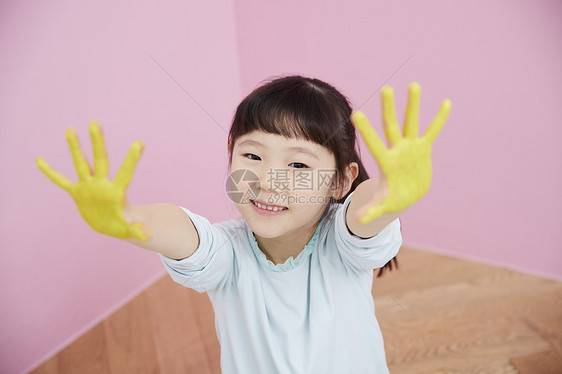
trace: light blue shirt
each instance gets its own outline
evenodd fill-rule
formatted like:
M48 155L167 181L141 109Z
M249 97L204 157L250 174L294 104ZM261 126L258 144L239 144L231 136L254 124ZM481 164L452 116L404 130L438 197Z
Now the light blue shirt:
M274 265L259 249L252 231L243 219L211 224L207 219L181 207L194 223L200 238L199 248L190 257L177 261L160 254L163 263L174 281L199 292L207 292L213 305L217 334L221 347L221 366L223 374L327 373L388 373L382 334L375 315L375 308L371 292L373 281L373 269L380 268L396 255L402 243L400 219L393 221L377 235L365 240L350 233L345 222L345 213L353 193L347 197L344 204L335 204L328 208L314 234L303 250L294 260L291 256L284 264Z

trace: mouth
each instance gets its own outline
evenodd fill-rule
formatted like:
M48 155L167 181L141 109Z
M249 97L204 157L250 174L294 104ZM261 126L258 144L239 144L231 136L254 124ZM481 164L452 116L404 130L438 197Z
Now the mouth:
M287 209L289 208L277 205L267 204L261 201L251 200L250 200L253 205L259 209L266 211L276 212L289 210Z

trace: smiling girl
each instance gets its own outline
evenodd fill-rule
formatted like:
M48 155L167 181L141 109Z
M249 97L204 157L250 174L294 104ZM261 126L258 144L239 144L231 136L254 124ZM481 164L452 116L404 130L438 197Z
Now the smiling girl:
M450 100L444 100L438 115L422 137L418 137L419 84L411 84L403 136L396 120L392 88L382 89L385 132L389 147L383 143L361 112L352 112L348 99L332 86L320 80L298 76L288 76L272 80L253 91L238 106L228 137L229 163L231 174L239 171L254 176L241 181L242 198L232 200L242 217L215 224L186 208L170 204L130 205L125 193L143 149L142 142L135 142L114 181L107 181L107 158L101 127L96 122L90 125L94 154L94 174L81 151L74 129L67 130L67 137L80 181L74 184L51 168L43 159L37 158L38 167L55 183L69 192L76 202L82 216L96 231L122 239L143 248L157 252L173 280L199 292L207 292L214 307L217 333L221 348L222 373L388 373L383 341L372 296L373 270L390 266L402 243L400 215L427 192L431 179L431 145L444 124L450 110ZM356 150L358 129L381 169L381 178L370 180Z

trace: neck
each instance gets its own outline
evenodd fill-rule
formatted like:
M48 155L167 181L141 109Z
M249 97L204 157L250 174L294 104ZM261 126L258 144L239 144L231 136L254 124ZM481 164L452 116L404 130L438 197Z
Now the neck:
M265 238L255 235L259 248L266 256L266 258L275 264L280 264L285 263L287 259L291 257L296 258L302 251L306 245L311 239L319 223L318 221L314 226L303 228L302 231L296 232L275 238Z

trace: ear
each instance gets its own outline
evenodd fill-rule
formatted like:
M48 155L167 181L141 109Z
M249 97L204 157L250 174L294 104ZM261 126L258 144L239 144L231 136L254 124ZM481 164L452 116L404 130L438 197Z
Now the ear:
M342 180L338 183L339 185L335 195L336 200L339 200L348 193L351 188L353 181L357 178L359 170L357 162L351 162L346 168L345 173L342 177Z

